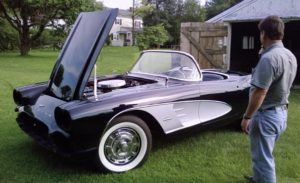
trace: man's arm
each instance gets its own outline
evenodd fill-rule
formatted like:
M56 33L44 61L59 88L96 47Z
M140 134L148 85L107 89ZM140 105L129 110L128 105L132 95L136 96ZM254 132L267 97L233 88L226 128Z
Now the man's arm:
M248 128L250 120L254 113L259 109L261 105L264 100L265 97L268 90L266 89L264 89L256 87L255 88L252 92L250 96L248 105L242 121L241 124L242 130L247 134L249 134L249 130Z

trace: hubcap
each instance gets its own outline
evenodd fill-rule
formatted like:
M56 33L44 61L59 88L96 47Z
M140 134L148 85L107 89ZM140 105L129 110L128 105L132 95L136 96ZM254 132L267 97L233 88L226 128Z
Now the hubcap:
M110 162L116 165L124 165L129 163L135 159L139 152L140 151L141 143L140 137L136 131L130 128L121 128L116 130L110 134L105 142L104 150L105 156L109 162Z

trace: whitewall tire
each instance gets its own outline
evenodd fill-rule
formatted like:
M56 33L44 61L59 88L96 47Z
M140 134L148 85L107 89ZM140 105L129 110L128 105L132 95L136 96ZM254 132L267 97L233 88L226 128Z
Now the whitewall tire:
M151 133L148 127L144 121L137 117L128 115L119 117L112 121L106 129L102 136L98 147L97 158L97 163L98 167L107 171L112 172L125 172L129 170L133 169L143 164L147 158L152 146L152 140Z

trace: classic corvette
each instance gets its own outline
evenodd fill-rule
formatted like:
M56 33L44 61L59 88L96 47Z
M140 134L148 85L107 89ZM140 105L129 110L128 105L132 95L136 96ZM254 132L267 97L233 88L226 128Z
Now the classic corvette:
M200 70L199 66L195 60L190 54L178 51L160 50L143 51L132 69L125 74L101 76L97 77L93 72L96 61L117 15L118 9L111 9L103 11L81 13L77 19L72 30L69 35L53 69L49 81L16 88L13 92L14 100L17 105L17 122L22 130L28 134L41 145L57 153L65 155L90 152L94 151L97 166L107 171L114 172L122 172L130 170L142 164L146 160L152 145L152 138L154 133L170 134L195 127L204 128L222 126L236 121L241 118L247 104L250 76L238 72L214 70Z

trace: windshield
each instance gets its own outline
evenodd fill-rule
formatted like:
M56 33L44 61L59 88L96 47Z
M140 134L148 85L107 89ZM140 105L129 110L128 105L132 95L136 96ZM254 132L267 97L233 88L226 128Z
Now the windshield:
M196 81L200 80L200 76L199 71L194 61L188 56L180 53L172 52L146 52L141 55L141 56L131 71L131 72L136 73L142 73L156 75L163 75L169 77L186 80L191 80Z

